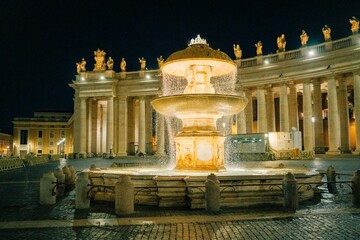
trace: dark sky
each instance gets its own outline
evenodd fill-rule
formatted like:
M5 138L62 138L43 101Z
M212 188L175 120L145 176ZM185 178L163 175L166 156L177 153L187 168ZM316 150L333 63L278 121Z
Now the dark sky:
M360 19L360 0L298 1L258 0L241 0L231 1L221 0L164 1L156 0L148 1L132 0L96 1L74 0L68 1L62 0L0 0L0 42L2 49L0 56L1 65L0 82L0 132L12 133L12 120L16 117L31 117L34 111L73 111L73 90L67 85L73 80L76 73L76 63L84 57L87 61L87 69L93 69L93 51L100 48L115 60L114 70L119 72L119 61L123 56L127 61L127 71L134 71L139 69L138 57L144 56L147 60L147 68L152 69L157 68L156 57L161 55L165 58L175 51L185 48L188 41L199 34L206 39L212 48L221 50L234 57L232 47L233 43L239 43L243 51L243 58L255 56L255 43L260 39L263 43L263 54L275 53L277 48L276 38L284 32L287 42L287 50L300 48L299 36L304 28L310 37L308 45L320 43L324 40L320 29L326 24L332 28L332 40L346 37L351 34L349 20L352 15Z

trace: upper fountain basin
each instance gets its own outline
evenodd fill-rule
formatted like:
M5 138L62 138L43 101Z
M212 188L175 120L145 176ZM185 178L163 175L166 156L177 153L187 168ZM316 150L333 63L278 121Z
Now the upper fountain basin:
M212 117L218 118L222 116L231 115L238 113L244 109L248 102L247 98L241 96L233 95L211 94L182 94L180 95L176 95L161 97L154 99L151 103L155 110L165 116L175 116L179 118L194 117Z
M192 65L206 65L211 67L212 71L212 76L221 76L236 71L236 65L233 61L228 55L221 51L212 49L212 48L205 44L197 44L189 46L185 49L176 52L170 55L162 66L161 71L168 74L176 76L185 76L187 68Z

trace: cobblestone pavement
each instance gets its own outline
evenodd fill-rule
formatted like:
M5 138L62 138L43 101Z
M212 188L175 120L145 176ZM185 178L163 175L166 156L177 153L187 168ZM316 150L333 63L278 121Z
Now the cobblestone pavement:
M135 213L127 216L119 216L114 213L114 203L92 203L91 208L86 210L76 210L74 206L74 191L70 192L68 196L58 200L56 204L51 206L39 206L39 178L43 172L58 167L59 163L50 163L45 166L36 166L31 169L22 169L0 172L0 239L307 239L360 239L360 208L352 205L348 188L335 195L327 193L325 188L320 188L319 198L312 202L300 205L297 213L286 212L279 208L221 209L220 213L209 213L202 209L198 210L180 209L159 209L148 207L136 207ZM351 163L351 169L360 165L356 161ZM77 169L81 168L81 163L73 162ZM97 160L96 164L107 163L106 160ZM318 166L314 161L307 164ZM347 170L342 164L335 163Z

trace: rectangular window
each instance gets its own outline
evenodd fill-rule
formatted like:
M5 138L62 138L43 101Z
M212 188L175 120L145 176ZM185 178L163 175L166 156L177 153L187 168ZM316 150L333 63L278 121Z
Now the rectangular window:
M52 154L54 153L54 150L50 150L49 153Z
M40 149L38 149L37 153L40 154L42 154L42 150Z
M20 133L20 144L24 145L28 143L28 130L21 130Z
M38 138L42 138L43 134L43 132L44 131L40 130L38 132Z
M42 146L42 142L40 140L38 143L38 146Z
M51 141L50 144L50 146L54 146L54 142Z
M51 130L50 133L50 138L55 138L55 131Z

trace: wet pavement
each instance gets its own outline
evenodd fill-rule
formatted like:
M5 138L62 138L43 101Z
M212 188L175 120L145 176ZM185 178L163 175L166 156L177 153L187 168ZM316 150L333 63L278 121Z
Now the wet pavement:
M137 206L133 214L126 216L119 216L114 213L114 203L92 203L90 209L82 210L75 209L74 198L74 190L66 196L58 200L56 204L51 206L43 206L39 204L39 181L43 173L71 164L78 172L94 164L98 167L109 167L114 160L95 158L93 159L64 160L31 167L0 172L0 239L360 239L360 208L353 205L350 186L343 186L336 195L328 193L325 186L320 186L318 196L314 201L302 203L296 213L287 212L279 208L254 208L222 209L217 213L209 213L204 210L174 209L161 209ZM341 180L348 180L353 172L360 168L360 156L347 156L337 157L321 156L314 160L290 160L259 162L247 162L239 163L243 168L256 166L269 167L277 166L281 163L287 166L306 166L312 169L321 170L326 170L331 164L337 172L346 173ZM127 158L126 161L139 161L135 158Z

